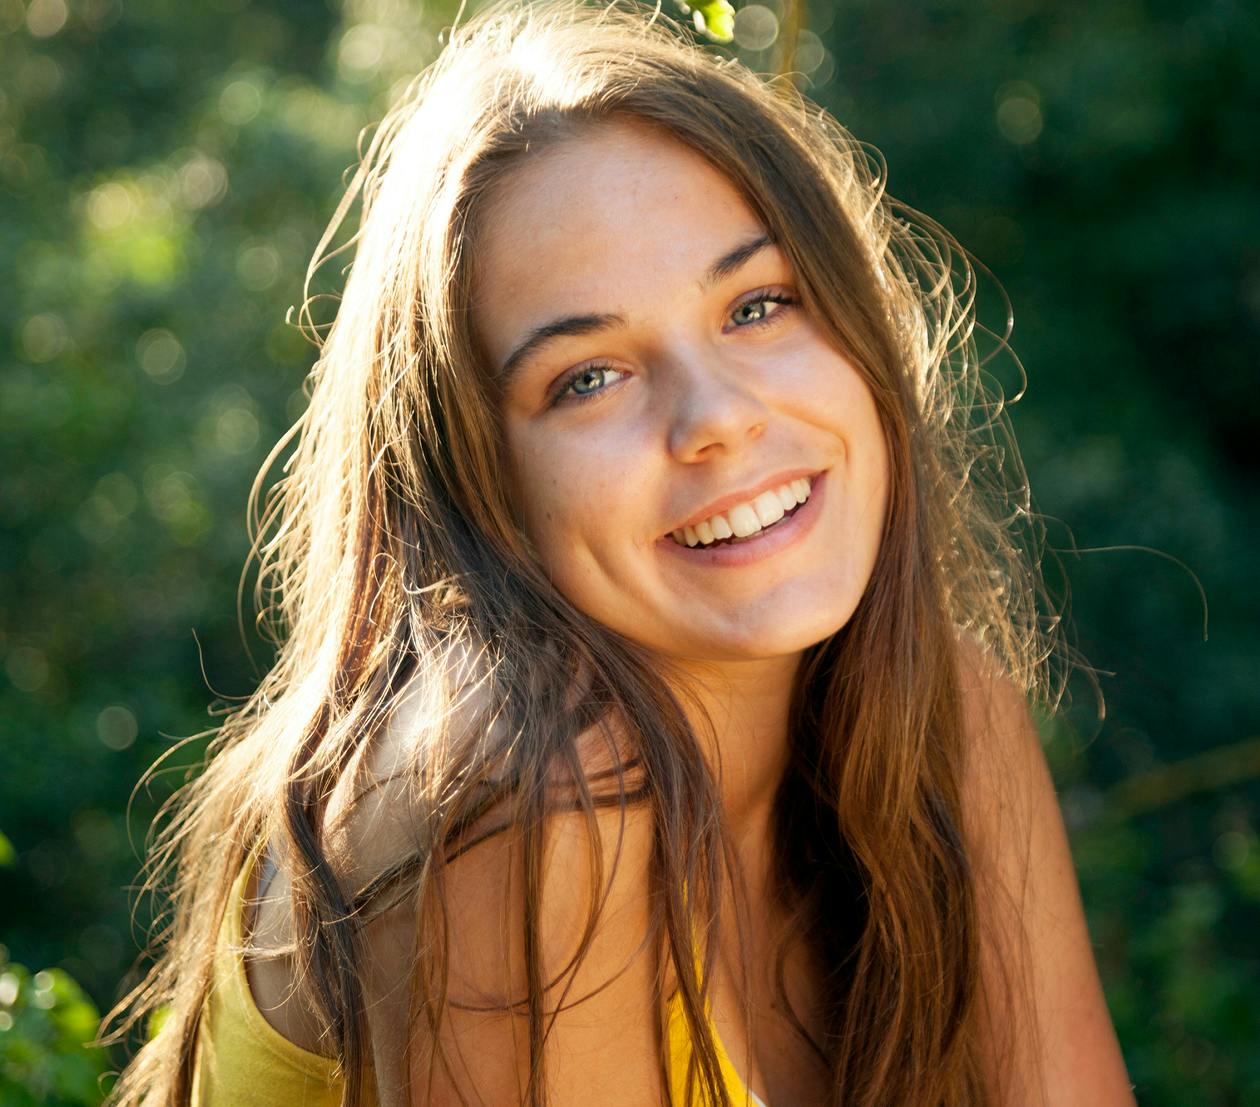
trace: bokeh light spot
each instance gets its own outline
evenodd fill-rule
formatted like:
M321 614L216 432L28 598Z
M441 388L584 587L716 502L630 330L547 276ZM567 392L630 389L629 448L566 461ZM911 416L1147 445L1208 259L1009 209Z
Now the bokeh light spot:
M65 350L69 344L69 338L64 321L57 315L50 313L43 313L30 317L22 327L20 339L22 353L29 360L36 363L45 363L53 360Z
M188 472L170 469L160 464L153 464L146 469L143 481L144 494L155 516L165 524L172 535L181 545L192 546L201 541L209 531L212 524L210 511L198 493L195 478Z
M219 112L224 121L235 126L243 126L255 118L261 109L262 97L260 90L253 82L245 80L236 80L227 85L219 96Z
M6 660L6 673L14 686L25 692L37 692L44 686L50 675L50 666L46 655L37 648L29 646L19 646L10 651Z
M21 0L0 0L0 33L10 34L19 30L25 24L25 8Z
M1028 145L1038 138L1044 126L1040 103L1040 94L1034 85L1024 81L1015 81L1003 85L996 94L996 120L999 131L1010 141L1017 145Z
M103 543L113 538L119 527L136 508L139 500L139 493L133 481L124 473L117 472L104 475L97 483L94 493L81 503L75 520L79 530L89 540L98 543Z
M90 221L97 229L104 231L114 230L124 225L138 214L138 206L131 190L119 182L112 180L92 190L87 199L87 214Z
M16 190L22 190L44 178L47 172L47 158L41 147L30 143L18 143L8 152L0 163L0 168L3 172L5 184Z
M227 171L220 161L202 154L195 154L177 172L177 195L183 206L191 210L198 210L211 206L221 200L228 188Z
M17 72L18 86L28 101L38 101L50 98L62 87L65 72L55 59L45 54L34 54L28 56Z
M1232 870L1240 868L1246 863L1252 847L1252 837L1232 829L1221 834L1213 844L1213 855L1218 865L1223 869Z
M794 56L794 68L808 75L813 75L823 63L827 56L827 52L819 36L812 31L804 30L799 36Z
M740 9L736 14L734 25L734 37L737 45L743 49L753 51L765 49L774 43L779 33L779 20L771 9L763 5L754 4Z
M144 333L137 342L137 354L141 368L146 374L159 383L167 384L179 379L183 375L185 367L185 352L178 340L169 330L158 328Z
M267 245L253 245L242 250L237 261L237 271L243 285L248 289L255 291L262 291L272 286L278 277L280 266L280 257L276 250Z
M120 472L112 472L101 477L96 486L96 493L108 501L121 518L130 515L138 505L139 495L136 485L127 474Z
M49 1009L55 1005L57 998L54 991L56 980L55 976L47 970L41 970L34 975L33 980L34 987L31 998L32 1005L41 1009Z
M117 22L122 13L122 0L81 0L76 6L77 15L91 29L98 33Z
M231 406L221 411L215 420L213 433L215 445L221 452L231 454L241 454L250 450L257 442L259 435L259 423L253 412L244 406Z
M286 399L285 406L285 413L290 423L296 422L306 411L309 405L309 398L300 387L291 391Z
M64 27L68 17L68 10L64 0L33 0L26 12L26 25L31 34L40 38L46 38L54 35Z
M378 73L384 53L386 41L384 27L364 23L350 28L342 37L338 46L337 59L338 72L345 79L354 82L368 81Z
M120 751L129 748L134 742L138 734L138 724L134 714L125 706L116 704L105 707L97 716L96 727L99 739L108 748Z

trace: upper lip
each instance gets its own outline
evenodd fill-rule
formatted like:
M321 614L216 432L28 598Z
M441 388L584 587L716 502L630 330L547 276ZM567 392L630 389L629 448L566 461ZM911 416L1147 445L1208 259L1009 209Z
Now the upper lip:
M781 471L741 490L723 496L709 503L689 516L687 520L670 529L667 535L689 526L693 527L700 522L739 504L749 502L764 492L775 489L794 480L804 477L812 478L818 475L822 470L807 468L794 468Z

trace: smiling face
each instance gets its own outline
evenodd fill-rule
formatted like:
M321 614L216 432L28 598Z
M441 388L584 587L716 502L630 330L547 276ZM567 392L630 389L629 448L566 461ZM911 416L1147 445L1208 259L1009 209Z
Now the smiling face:
M559 590L580 610L631 640L679 660L744 661L794 655L846 625L867 585L877 557L887 500L887 447L874 402L862 376L830 343L803 307L789 261L730 181L690 148L644 124L601 123L521 164L498 184L483 215L472 297L476 339L503 383L503 414L512 495L524 529Z

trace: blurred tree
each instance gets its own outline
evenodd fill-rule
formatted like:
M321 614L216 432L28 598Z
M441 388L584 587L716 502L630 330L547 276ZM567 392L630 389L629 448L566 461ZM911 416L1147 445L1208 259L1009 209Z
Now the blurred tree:
M0 1101L7 1107L95 1107L107 1089L105 1052L84 1046L95 1036L99 1015L96 1008L64 970L56 969L30 974L22 966L9 963L0 946Z

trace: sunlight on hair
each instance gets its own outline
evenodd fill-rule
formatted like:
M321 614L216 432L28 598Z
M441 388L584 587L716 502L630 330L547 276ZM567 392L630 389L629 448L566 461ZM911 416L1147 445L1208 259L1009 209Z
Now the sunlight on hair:
M714 950L735 854L718 771L706 754L718 732L697 690L672 679L671 654L594 616L555 582L521 520L504 454L505 402L474 325L479 234L491 233L499 186L528 162L596 127L635 122L705 158L781 252L816 333L870 397L869 434L888 460L887 509L871 536L871 563L842 620L800 649L791 710L801 756L785 780L799 824L784 814L784 856L828 856L862 908L852 920L812 898L814 872L775 874L821 942L863 964L862 988L828 997L828 1059L844 1102L982 1104L981 1054L988 1028L977 1005L976 897L960 835L964 728L955 659L984 652L1020 691L1054 697L1046 664L1054 634L1039 624L1038 536L1001 396L990 395L975 344L974 275L966 254L940 225L886 195L883 160L786 81L773 84L641 10L496 3L457 26L441 54L376 126L308 268L299 323L318 349L305 388L290 398L294 422L262 461L248 503L256 624L277 655L253 693L223 707L208 766L165 811L148 866L153 882L172 874L177 915L169 951L119 1010L120 1034L169 1004L170 1017L120 1081L122 1105L179 1099L216 969L214 957L224 904L262 845L274 846L289 872L294 981L316 982L312 1015L353 1107L374 1063L363 960L370 923L404 903L425 939L397 970L428 1046L415 1071L450 1075L446 1034L463 1014L449 999L449 866L480 843L521 835L524 967L489 1004L527 1027L534 1084L559 991L583 967L619 861L604 862L603 815L649 819L653 945L678 967L677 1002L694 1044L690 1084L721 1102L720 1042L707 1016L706 950ZM544 981L542 914L545 842L555 814L574 815L592 862L582 941L552 984ZM342 80L393 88L397 48L384 7L361 0L334 41ZM215 527L196 477L161 458L143 473L143 500L178 541L192 546ZM195 445L217 461L247 458L264 430L252 395L225 387L197 412ZM185 151L171 175L175 222L227 196L227 169L207 152ZM277 94L276 109L322 149L352 130L353 113L320 116L323 95ZM117 252L138 218L136 192L102 194L91 233ZM739 47L765 51L781 37L775 10L751 4L735 20ZM273 281L278 261L263 239L240 243L236 275L248 287ZM149 331L140 368L158 382L185 365L172 336ZM797 71L825 75L835 66L820 40L802 37ZM406 825L386 851L376 825L355 824L372 802ZM138 727L115 711L100 740L133 741ZM248 89L217 103L244 118L256 108ZM591 746L611 767L593 775Z

